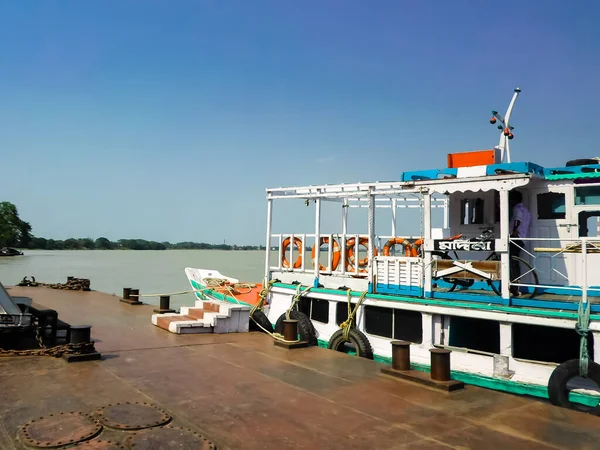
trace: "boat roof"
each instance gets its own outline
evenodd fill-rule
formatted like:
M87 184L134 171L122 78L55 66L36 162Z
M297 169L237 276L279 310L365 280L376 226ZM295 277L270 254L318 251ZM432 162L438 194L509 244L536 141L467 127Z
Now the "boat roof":
M317 185L271 188L267 189L267 199L286 198L321 198L336 199L366 197L370 194L393 197L424 192L444 194L468 191L511 190L525 185L532 179L553 181L558 180L600 181L600 164L591 164L576 166L545 167L532 162L513 162L506 163L457 167L451 167L402 172L398 181L381 181L350 184Z

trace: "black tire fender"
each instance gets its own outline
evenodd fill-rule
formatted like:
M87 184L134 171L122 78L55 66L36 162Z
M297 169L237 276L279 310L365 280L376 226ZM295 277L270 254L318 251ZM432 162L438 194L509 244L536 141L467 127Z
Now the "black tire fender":
M337 330L331 337L328 344L329 349L337 351L341 351L342 346L347 342L353 344L356 350L358 356L369 359L373 359L373 351L369 341L365 334L354 328L349 331L348 339L345 339L344 334L344 330L342 329Z
M262 310L256 309L250 318L249 327L250 331L257 331L266 332L262 328L266 330L271 333L273 332L273 324L269 320Z
M600 404L595 407L588 406L572 402L568 400L569 391L567 388L567 384L570 380L579 376L579 359L573 359L565 362L556 367L550 377L548 384L548 392L550 401L553 405L588 413L595 415L600 415ZM588 378L600 387L600 365L590 361L588 367Z
M305 314L296 310L292 310L290 313L290 319L298 321L298 332L301 341L306 341L310 345L317 345L316 331L309 317ZM283 313L277 320L275 326L275 332L283 335L283 322L286 318L286 313Z
M588 158L584 158L586 159L576 159L568 161L567 160L566 166L569 167L575 166L592 165L599 164L600 162L599 160Z

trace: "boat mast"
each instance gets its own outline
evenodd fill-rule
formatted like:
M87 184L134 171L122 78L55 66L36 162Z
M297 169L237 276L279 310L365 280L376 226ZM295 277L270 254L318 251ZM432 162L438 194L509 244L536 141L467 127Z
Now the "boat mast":
M493 116L490 120L490 123L494 124L498 121L502 124L497 126L501 131L499 144L496 148L501 150L501 163L511 163L509 139L510 141L514 138L512 131L515 128L510 125L510 118L516 101L521 89L517 87L514 90L514 94L507 110L504 118L496 111L492 111Z

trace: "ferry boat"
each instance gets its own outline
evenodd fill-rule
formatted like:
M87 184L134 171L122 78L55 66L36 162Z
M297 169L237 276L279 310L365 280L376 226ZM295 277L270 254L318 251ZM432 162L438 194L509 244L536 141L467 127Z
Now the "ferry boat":
M253 316L264 331L280 333L286 314L299 321L300 338L312 344L391 363L392 340L410 341L411 367L428 372L431 348L450 348L453 379L493 389L546 398L561 406L598 413L600 374L600 345L595 342L600 336L600 239L597 232L600 213L600 162L597 158L574 159L557 168L511 158L510 143L514 136L510 118L520 91L517 87L504 116L493 110L490 122L500 129L500 143L491 149L448 154L441 167L402 172L397 181L275 188L266 190L267 204L265 275L261 297L257 292L245 303L253 306ZM308 206L314 210L314 229L273 229L273 214L279 202L303 202L301 214L306 215ZM225 293L208 290L203 278L214 272L186 267L186 274L199 299L238 301ZM338 233L322 233L322 219L325 208L335 208L341 223ZM417 224L417 233L401 234L398 224ZM347 220L354 215L363 220L361 229L351 229ZM375 234L386 220L390 235ZM515 230L514 210L521 220Z

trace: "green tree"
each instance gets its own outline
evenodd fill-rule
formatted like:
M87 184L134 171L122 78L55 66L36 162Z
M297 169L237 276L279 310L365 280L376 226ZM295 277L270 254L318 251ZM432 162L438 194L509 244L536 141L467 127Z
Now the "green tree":
M114 246L113 245L110 240L104 237L99 237L101 238L96 239L94 245L96 249L110 249Z
M31 233L31 224L20 219L16 206L8 201L5 201L0 203L0 247L8 246L23 247L27 247L32 238Z

